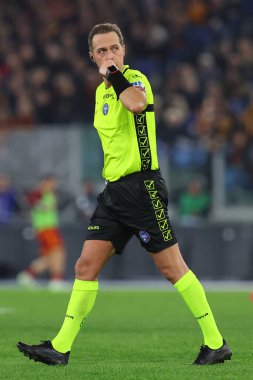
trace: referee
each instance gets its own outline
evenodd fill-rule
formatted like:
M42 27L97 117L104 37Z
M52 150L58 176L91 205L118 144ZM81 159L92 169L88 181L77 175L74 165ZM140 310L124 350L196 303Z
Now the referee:
M98 204L88 227L87 236L81 255L75 266L76 277L63 325L55 338L38 345L29 345L21 342L17 345L20 351L30 358L51 365L67 365L73 342L95 302L98 286L98 276L106 262L116 253L121 254L126 244L133 235L137 236L141 244L150 254L159 271L171 282L182 297L202 330L204 342L196 359L193 364L202 365L220 363L231 358L232 352L219 332L202 286L192 271L188 268L181 255L175 234L167 214L168 195L165 183L159 169L156 144L156 131L153 96L150 84L146 76L124 64L125 48L122 34L117 25L107 23L94 26L89 35L88 40L91 60L96 64L104 81L97 87L94 123L102 143L104 154L103 176L107 182L106 189L98 196Z

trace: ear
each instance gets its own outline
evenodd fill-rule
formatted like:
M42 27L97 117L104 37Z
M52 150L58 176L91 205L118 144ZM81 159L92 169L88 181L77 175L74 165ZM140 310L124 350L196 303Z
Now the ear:
M95 62L94 57L92 53L93 52L89 52L90 59L94 62Z

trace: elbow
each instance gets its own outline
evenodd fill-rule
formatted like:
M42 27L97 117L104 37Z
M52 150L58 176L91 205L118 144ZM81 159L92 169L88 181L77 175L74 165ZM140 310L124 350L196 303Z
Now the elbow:
M139 102L131 105L129 110L133 113L137 114L142 112L146 107L146 103L144 102Z

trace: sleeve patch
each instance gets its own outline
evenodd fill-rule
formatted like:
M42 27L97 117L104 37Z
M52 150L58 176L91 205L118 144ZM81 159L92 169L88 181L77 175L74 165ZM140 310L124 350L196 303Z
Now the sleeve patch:
M143 83L139 81L134 81L136 82L131 82L131 85L143 91L145 91L145 87Z

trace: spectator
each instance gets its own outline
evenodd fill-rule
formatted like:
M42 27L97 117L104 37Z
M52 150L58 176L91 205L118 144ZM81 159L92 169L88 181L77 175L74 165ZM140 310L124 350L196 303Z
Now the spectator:
M226 190L230 192L243 188L250 191L253 187L253 181L252 177L253 171L253 146L252 139L249 139L244 128L236 128L231 135L230 143L227 144L226 157L227 164L226 169L226 173L225 180Z
M177 71L178 75L173 92L181 94L190 108L189 115L195 113L199 105L204 86L214 80L221 82L227 95L227 101L232 109L242 111L248 96L245 81L252 80L253 46L250 36L252 32L252 8L249 1L237 2L224 2L196 0L181 3L175 0L151 2L143 0L123 2L109 7L109 0L103 4L97 0L83 0L76 2L61 2L56 5L54 1L13 1L10 5L6 0L1 3L0 29L2 38L0 50L0 63L1 89L5 89L5 114L0 117L13 116L17 119L24 109L36 123L59 123L91 121L93 98L89 95L97 85L96 78L89 69L91 64L87 59L87 48L83 42L86 38L90 25L106 19L118 21L128 33L130 41L129 60L137 60L139 68L150 75L155 88L160 82L159 91L165 99L164 105L167 109L166 95L171 92L171 84L161 82L161 78L166 78ZM30 102L26 101L25 105L19 106L17 90L29 94ZM53 99L57 102L57 109L50 113L49 104ZM62 84L61 78L65 79L67 84ZM46 118L42 111L45 106ZM38 78L34 81L35 72ZM89 111L83 113L83 108ZM233 98L236 92L237 99Z
M195 178L190 180L185 191L182 192L179 198L179 215L181 220L183 224L190 225L195 225L203 221L203 219L207 214L209 210L210 206L210 197L208 193L204 188L203 182L199 178Z
M14 219L20 209L20 207L17 195L15 191L11 185L10 179L7 174L1 173L0 174L0 224L10 224Z
M98 77L92 64L87 58L88 54L85 42L90 25L105 21L118 23L129 36L128 61L149 76L155 93L158 121L158 136L164 140L174 152L180 151L185 158L183 163L186 168L192 165L190 152L198 148L198 160L208 157L214 146L219 147L226 146L226 151L233 150L232 135L236 129L245 126L249 136L253 135L252 118L253 45L252 41L253 27L252 19L253 9L251 0L235 1L200 0L180 1L176 0L164 1L133 0L118 2L112 5L110 1L86 0L56 2L52 0L26 0L9 2L5 0L0 3L0 127L14 125L34 125L74 123L91 123L93 119L93 93L98 84ZM247 155L251 155L251 142L247 147ZM182 144L182 138L189 141ZM251 182L247 185L253 189ZM232 170L234 164L230 160Z
M77 211L77 216L82 220L90 220L91 217L95 209L97 202L97 196L96 185L94 181L90 179L82 181L82 187L81 192L76 198L75 203Z

